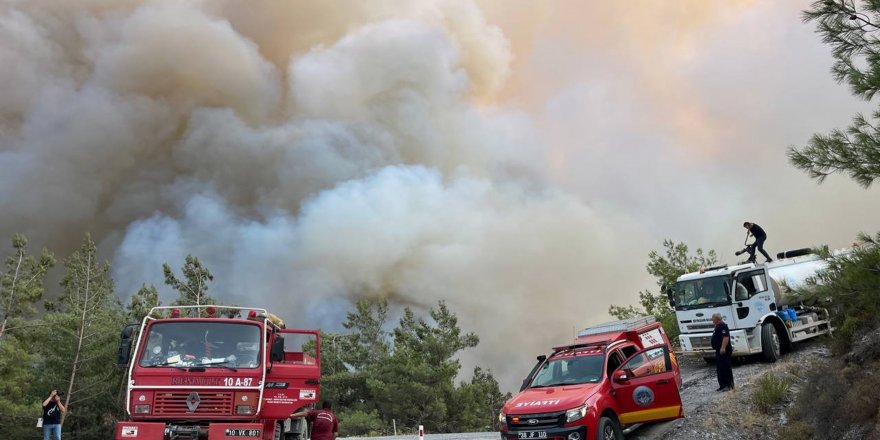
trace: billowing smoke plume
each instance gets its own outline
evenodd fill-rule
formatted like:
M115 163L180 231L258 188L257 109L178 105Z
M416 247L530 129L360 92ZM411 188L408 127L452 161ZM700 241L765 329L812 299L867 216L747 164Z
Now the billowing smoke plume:
M112 256L120 294L126 298L144 282L161 285L161 262L178 266L187 252L201 257L216 276L211 295L228 302L270 306L297 326L337 329L352 301L361 296L383 296L402 306L428 307L443 299L461 316L464 328L478 332L484 342L470 361L495 369L509 385L527 368L531 355L569 336L572 328L602 315L611 299L597 285L609 286L620 275L594 251L610 247L610 225L620 226L627 218L601 217L576 199L547 186L544 146L526 114L490 104L507 79L512 58L506 37L469 1L409 2L371 2L369 11L353 1L348 12L303 2L63 1L5 2L0 9L0 200L4 200L0 234L21 231L64 250L89 230Z

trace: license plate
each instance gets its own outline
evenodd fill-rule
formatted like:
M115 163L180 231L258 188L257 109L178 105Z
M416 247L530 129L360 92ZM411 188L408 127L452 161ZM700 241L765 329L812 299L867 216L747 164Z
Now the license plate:
M234 429L227 428L224 433L226 437L240 437L261 438L261 429Z
M518 439L548 439L547 431L526 431L524 432L518 432Z

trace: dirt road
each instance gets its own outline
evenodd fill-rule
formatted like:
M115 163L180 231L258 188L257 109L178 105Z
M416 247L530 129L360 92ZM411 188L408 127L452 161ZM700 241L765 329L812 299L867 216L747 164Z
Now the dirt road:
M643 426L627 436L627 440L653 440L760 439L776 439L774 429L743 429L746 422L761 422L761 420L749 420L744 416L751 405L749 400L754 386L754 380L771 369L782 370L794 365L803 365L814 360L828 357L830 353L826 346L818 342L806 342L796 346L795 351L787 354L774 364L765 363L755 359L750 359L740 362L735 360L733 369L737 390L725 393L715 392L718 387L714 365L707 364L701 359L683 359L680 366L683 379L681 394L686 417L672 422ZM769 428L777 423L767 423L765 419L764 427Z

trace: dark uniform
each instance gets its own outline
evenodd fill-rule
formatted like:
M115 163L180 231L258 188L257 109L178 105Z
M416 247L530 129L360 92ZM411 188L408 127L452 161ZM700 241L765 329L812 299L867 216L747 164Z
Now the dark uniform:
M749 228L749 232L754 236L756 249L765 257L768 262L773 260L772 259L763 248L763 245L767 238L766 232L758 225L754 223L751 223L751 228Z
M726 323L722 321L715 328L712 338L711 344L716 353L716 369L719 386L719 390L726 388L732 388L734 384L731 361L732 347L729 337L729 329ZM724 337L728 337L728 342L725 347L721 347L722 342Z

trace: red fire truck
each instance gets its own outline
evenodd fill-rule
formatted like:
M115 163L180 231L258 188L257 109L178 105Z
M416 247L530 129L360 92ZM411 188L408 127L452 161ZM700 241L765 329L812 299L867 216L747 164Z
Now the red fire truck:
M521 391L505 404L499 418L502 439L555 439L574 440L595 439L623 439L623 429L642 423L670 420L684 416L679 395L681 376L667 336L660 323L651 316L612 322L582 330L574 343L556 347L550 356L538 356L538 362L523 383Z
M131 325L123 329L118 363L128 368L125 406L129 420L117 422L115 439L180 440L211 439L245 439L284 440L305 438L305 425L301 419L289 420L289 414L318 402L320 371L320 335L318 330L286 329L282 321L263 308L204 305L200 306L155 307L139 326Z

